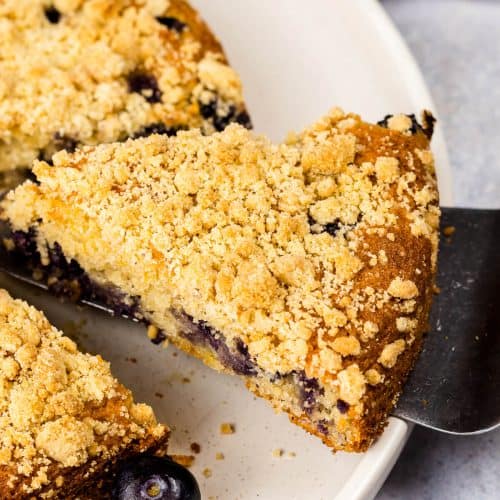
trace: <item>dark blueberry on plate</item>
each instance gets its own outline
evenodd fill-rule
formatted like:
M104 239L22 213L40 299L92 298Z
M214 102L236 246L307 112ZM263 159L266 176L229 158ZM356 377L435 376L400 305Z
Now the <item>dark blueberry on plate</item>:
M181 21L178 19L173 17L163 16L158 16L160 17L156 17L156 19L159 23L163 25L169 29L177 32L180 33L186 28L186 24Z
M201 494L197 483L193 475L184 467L167 458L162 458L147 456L129 459L122 464L116 478L113 498L120 500L201 500Z
M45 15L48 21L53 24L57 24L60 20L61 14L54 6L49 6L44 9L44 11Z

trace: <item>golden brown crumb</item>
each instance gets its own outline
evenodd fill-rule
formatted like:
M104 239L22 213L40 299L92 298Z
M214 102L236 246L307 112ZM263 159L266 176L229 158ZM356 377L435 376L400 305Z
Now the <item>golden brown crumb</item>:
M195 460L195 456L191 455L185 455L177 454L175 455L171 455L172 460L173 460L177 463L186 467L191 467Z
M203 468L202 474L205 476L203 477L210 478L212 475L212 470L210 468L206 468L204 470Z
M224 460L225 457L223 453L221 452L217 452L215 456L216 460Z
M234 434L235 430L235 428L233 424L229 423L222 423L220 426L220 434L225 435L227 435Z
M191 452L192 450L195 454L199 454L201 450L201 446L198 443L194 442L190 444Z
M283 451L282 449L277 448L272 451L272 456L275 458L280 458L282 457L284 452Z
M150 324L147 329L147 335L149 339L154 340L157 338L159 331L159 329L154 325L152 325Z
M456 229L454 226L447 226L442 229L443 234L447 237L450 237L455 233Z

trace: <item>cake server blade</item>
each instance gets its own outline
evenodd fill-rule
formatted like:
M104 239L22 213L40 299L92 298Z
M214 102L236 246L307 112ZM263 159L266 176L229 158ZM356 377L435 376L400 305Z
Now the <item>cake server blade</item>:
M409 377L393 414L406 420L444 432L456 434L471 434L485 432L500 425L500 246L497 241L500 230L500 210L489 210L442 207L441 229L456 228L451 237L441 236L437 283L441 290L434 298L430 320L430 332L426 337L421 355ZM47 285L34 279L31 272L9 255L0 244L0 270L13 277L47 290ZM83 304L114 314L113 310L105 304L94 300L83 300ZM3 225L0 229L0 235L6 235L7 228Z
M430 331L426 337L422 352L413 370L410 374L393 415L446 433L469 434L486 432L500 425L500 210L490 210L455 208L442 208L441 227L442 231L439 250L437 285L441 290L434 298L430 319ZM446 236L452 230L446 228L454 228L453 234Z

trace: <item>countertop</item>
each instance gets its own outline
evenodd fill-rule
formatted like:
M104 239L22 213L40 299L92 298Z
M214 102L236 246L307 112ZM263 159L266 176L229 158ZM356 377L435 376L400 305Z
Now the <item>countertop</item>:
M444 130L454 177L454 197L456 205L472 207L500 208L500 2L481 0L385 0L381 2L399 29L417 60L432 94ZM400 458L377 497L378 500L400 499L479 500L500 498L500 429L478 436L450 436L417 427L413 432Z

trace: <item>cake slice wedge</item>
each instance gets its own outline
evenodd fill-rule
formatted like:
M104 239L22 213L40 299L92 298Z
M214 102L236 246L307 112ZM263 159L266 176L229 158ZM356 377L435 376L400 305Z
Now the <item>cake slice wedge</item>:
M148 334L156 344L168 340L218 370L241 375L252 392L269 400L277 410L286 411L292 420L320 438L335 450L364 451L381 432L418 354L427 325L437 258L439 207L433 159L429 146L433 118L425 113L423 127L411 116L389 116L378 124L369 124L336 108L318 122L278 145L235 124L207 138L198 131L179 132L176 137L154 136L118 144L82 148L71 155L64 151L54 156L54 167L39 161L33 169L39 183L25 182L3 201L3 214L12 227L12 237L6 241L8 248L24 257L55 293L106 300L118 311L149 322Z
M114 474L120 462L146 452L151 455L163 456L166 452L169 431L167 427L157 423L152 409L147 405L134 403L131 393L112 376L108 364L101 357L80 353L75 343L52 326L43 314L23 301L14 299L4 290L0 290L0 497L5 500L19 500L37 498L85 499L110 498Z

